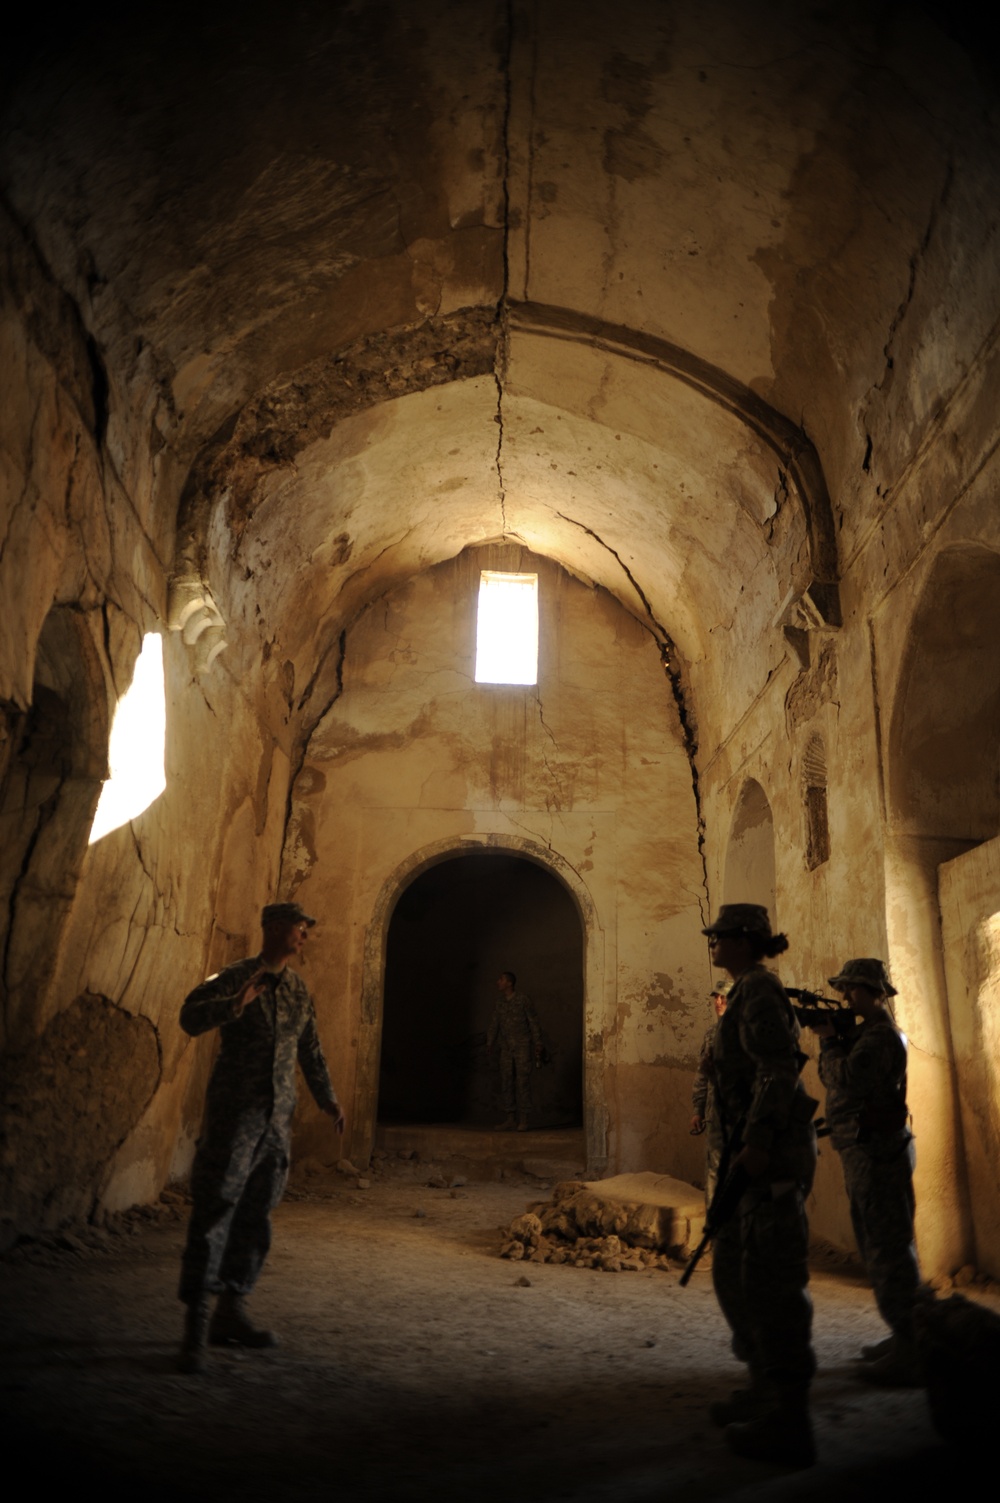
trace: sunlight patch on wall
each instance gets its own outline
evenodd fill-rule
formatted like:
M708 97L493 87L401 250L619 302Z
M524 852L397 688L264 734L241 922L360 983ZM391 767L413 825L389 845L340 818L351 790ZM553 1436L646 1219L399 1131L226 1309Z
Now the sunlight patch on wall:
M139 815L163 792L166 786L164 759L165 737L165 692L162 639L158 633L145 635L130 687L119 702L113 721L109 746L110 777L104 784L89 839L90 844Z
M537 681L538 635L538 574L515 574L482 570L478 602L477 643L475 678L476 683L516 685L534 685Z

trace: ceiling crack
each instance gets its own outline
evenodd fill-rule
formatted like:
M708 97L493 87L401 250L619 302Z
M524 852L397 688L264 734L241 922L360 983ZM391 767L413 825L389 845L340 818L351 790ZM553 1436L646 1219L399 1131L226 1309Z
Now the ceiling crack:
M644 609L647 628L655 640L676 708L685 750L690 769L698 835L697 840L703 875L704 891L703 915L707 913L708 895L708 874L704 847L706 830L700 790L697 760L698 742L693 719L690 713L683 683L676 647L670 634L655 616L648 598L639 583L617 551L603 540L593 529L559 511L558 516L584 532L611 554L623 571Z

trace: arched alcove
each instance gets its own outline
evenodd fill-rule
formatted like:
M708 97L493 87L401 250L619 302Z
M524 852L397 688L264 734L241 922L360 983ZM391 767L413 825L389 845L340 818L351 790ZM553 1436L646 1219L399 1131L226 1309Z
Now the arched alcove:
M823 865L830 858L830 843L827 786L828 782L825 746L821 737L814 734L809 740L803 757L802 774L802 792L806 829L805 862L810 872Z
M774 831L771 807L763 788L757 781L751 778L743 784L733 817L726 857L722 900L727 903L752 902L767 906L773 927L777 929Z
M994 1065L992 1022L996 989L993 937L1000 908L1000 875L997 861L1000 801L1000 553L970 541L940 553L929 572L913 614L888 737L887 930L901 1018L911 1039L910 1103L924 1148L917 1165L918 1232L922 1256L933 1265L952 1268L969 1259L995 1274L1000 1270L1000 1221L995 1210L995 1188L1000 1169L1000 1079Z
M973 543L942 552L930 573L915 611L894 708L888 771L894 825L922 837L974 844L995 836L1000 826L1000 553Z
M582 1114L588 1167L599 1174L607 1163L607 1115L601 1066L602 1031L598 1022L604 1002L604 939L590 894L578 873L555 852L528 837L492 832L479 837L437 842L414 853L385 881L375 903L365 936L357 1076L351 1123L350 1154L363 1162L372 1149L377 1118L390 929L397 909L411 888L417 886L417 904L420 899L419 878L442 864L452 865L466 858L524 863L540 867L544 881L557 883L577 918L580 950L578 1033L581 1048ZM536 987L536 1000L541 1002L548 975L542 956L543 937L537 938L527 952L529 965L520 967L509 959L492 971L495 959L490 955L491 983L494 988L498 969L515 969L530 992L530 968L537 956L542 988ZM555 1028L552 1041L560 1048L566 1039L561 1069L568 1075L573 1069L568 1022ZM491 996L490 986L483 986L484 997ZM461 1042L466 1048L473 1030ZM447 893L447 875L442 881Z
M401 895L390 920L387 945L378 1109L379 1122L458 1123L485 1128L498 1121L497 1060L487 1054L486 1037L495 1010L497 973L509 969L516 972L518 989L534 1002L550 1061L532 1074L532 1127L580 1126L582 1118L583 938L579 911L563 884L545 868L519 855L495 851L460 855L427 868Z

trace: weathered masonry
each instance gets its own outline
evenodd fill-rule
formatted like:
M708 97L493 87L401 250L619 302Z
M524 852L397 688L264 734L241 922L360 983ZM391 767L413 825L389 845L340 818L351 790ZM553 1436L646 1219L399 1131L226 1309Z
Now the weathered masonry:
M149 1199L188 1166L212 1046L179 1032L179 1000L204 975L254 947L257 909L271 895L295 896L320 917L308 965L324 1039L351 1116L352 1156L370 1148L380 1092L404 1090L384 1050L407 1035L386 973L394 915L493 858L564 914L579 1011L565 1042L592 1170L697 1173L701 1148L686 1135L690 1074L708 1016L704 915L721 900L763 900L791 941L782 977L815 988L850 954L888 957L910 1043L921 1253L929 1273L971 1263L1000 1276L1000 536L997 392L1000 387L1000 154L996 81L972 32L948 31L940 7L559 0L390 0L323 9L213 6L191 29L147 11L30 34L3 60L0 361L0 991L5 1055L3 1235ZM163 653L161 707L134 717L147 730L164 714L163 791L143 810L88 845L115 719L146 637ZM538 575L538 681L515 686L475 682L476 602L482 570ZM823 1158L813 1226L836 1241L851 1236L837 1166ZM304 1147L318 1127L306 1105L297 1131ZM434 1007L433 976L412 1005Z

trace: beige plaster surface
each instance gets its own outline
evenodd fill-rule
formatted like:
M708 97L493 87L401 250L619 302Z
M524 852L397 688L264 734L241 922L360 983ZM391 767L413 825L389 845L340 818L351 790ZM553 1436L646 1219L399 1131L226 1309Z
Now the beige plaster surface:
M971 1213L976 1265L995 1277L1000 1264L1000 1204L996 1193L1000 1170L1000 1038L998 1034L998 946L1000 942L1000 840L991 840L941 866L939 884L949 1009L961 1119L961 1137Z
M967 821L955 826L942 781L914 813L915 772L926 764L906 708L927 642L927 605L947 554L997 549L997 118L994 83L977 48L925 10L872 14L777 4L522 4L429 2L419 17L396 3L287 14L279 46L263 12L214 7L196 48L166 13L143 12L119 29L103 16L10 54L0 153L0 362L8 376L0 439L0 780L18 759L60 610L72 617L73 768L43 839L26 842L1 897L4 1030L20 1058L86 991L155 1029L159 1076L151 1099L74 1195L116 1204L148 1196L188 1163L211 1044L188 1045L175 1024L180 999L205 973L256 946L255 913L265 898L298 890L325 918L309 968L332 1056L365 1135L378 1042L379 966L393 897L415 872L462 842L521 850L553 865L587 918L588 1150L597 1161L699 1175L699 1149L683 1122L687 1083L707 1004L702 914L723 899L735 810L753 778L772 810L774 915L791 940L782 978L817 988L847 954L883 954L892 964L911 1048L921 1252L928 1272L952 1269L973 1255L963 1111L992 1111L985 1097L960 1105L954 946L939 929L938 866L995 834L970 772ZM543 639L574 643L544 665L539 694L481 695L469 686L470 597L463 551L506 537L542 556L562 612ZM152 809L87 852L79 837L103 772L110 718L148 630L167 632L168 788ZM213 599L228 644L213 664L169 627L177 578ZM829 861L808 869L803 780L808 747L819 736L828 768ZM820 1233L849 1241L836 1163L823 1157L812 1211ZM978 685L966 616L944 610L960 684ZM969 743L992 744L991 702ZM836 581L839 602L803 593ZM741 878L771 887L770 864Z
M614 1067L657 1060L690 1069L701 1040L701 999L708 977L700 931L703 901L689 770L655 646L649 635L611 598L521 550L507 550L519 570L538 569L540 585L540 662L537 688L473 684L474 615L480 567L497 564L492 548L434 569L368 612L346 638L341 695L314 733L295 785L283 879L323 922L311 944L310 973L338 979L339 1006L320 1002L320 1024L336 1063L339 1088L365 1121L371 1117L371 1060L355 1087L352 1052L357 1045L364 947L381 954L385 935L365 936L368 923L389 921L376 899L386 884L401 891L412 855L433 846L439 858L468 844L525 840L541 862L568 868L568 885L584 893L587 967L584 1031L592 1113L601 1118ZM624 1156L633 1128L629 1110L610 1122L610 1138L600 1152L612 1164L639 1167ZM673 1146L665 1140L655 1145L668 1167ZM604 1138L603 1128L591 1123L589 1146ZM371 1045L377 1051L377 1015Z

